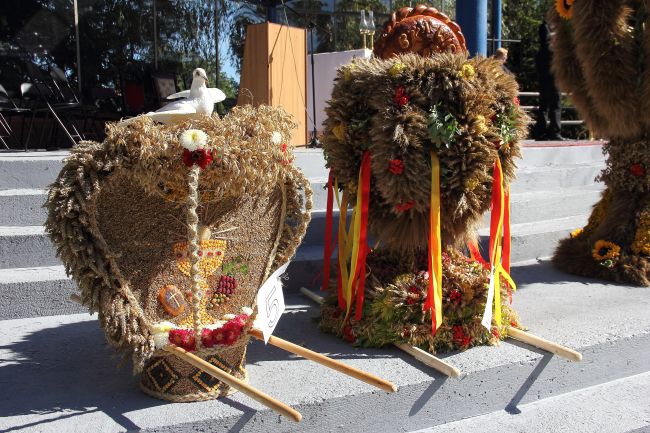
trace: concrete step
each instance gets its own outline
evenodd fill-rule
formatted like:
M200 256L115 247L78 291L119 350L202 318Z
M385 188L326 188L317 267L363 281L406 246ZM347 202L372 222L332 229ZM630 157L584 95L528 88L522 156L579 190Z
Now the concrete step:
M504 410L527 412L529 403L650 372L650 299L645 288L623 286L575 277L557 271L547 261L514 267L513 273L520 283L514 302L523 322L535 334L582 351L584 362L576 364L509 339L497 347L481 347L441 356L464 372L460 379L447 379L394 348L360 350L319 331L313 317L318 316L318 307L295 295L287 295L287 310L275 334L394 382L400 388L396 394L388 394L257 341L249 345L247 368L251 384L302 412L302 423L293 424L240 393L215 401L173 404L149 398L139 391L129 368L118 368L119 359L107 345L95 317L86 314L0 321L0 386L12 396L2 402L0 430L32 432L122 432L126 431L165 432L228 431L265 432L332 432L413 431ZM622 419L645 402L640 398L632 407L619 409L612 394L612 412ZM577 418L582 416L576 406L568 406ZM495 427L483 424L479 430ZM505 428L499 431L523 431Z
M0 269L0 320L80 313L85 311L84 307L70 300L70 295L76 292L76 284L66 276L64 266L49 266L47 267Z
M514 224L511 225L512 238L512 262L520 262L540 258L550 257L555 249L556 245L559 240L568 236L570 232L585 225L588 219L588 215L581 215L533 222ZM481 247L484 252L488 250L489 240L489 228L483 228L478 231L481 238Z
M516 224L541 221L590 214L593 206L599 199L603 186L598 184L583 187L565 188L547 191L534 191L513 193L511 197L511 223ZM312 219L303 243L311 245L322 244L325 230L325 219L326 213L324 208L312 210ZM484 216L481 227L485 228L490 226L490 215L488 211ZM334 221L335 228L338 223L338 211L335 204Z
M602 145L605 142L597 141L581 141L547 142L525 141L522 144L522 160L517 164L520 168L546 166L558 164L581 164L604 163L605 157L602 152Z
M532 167L523 167L517 170L515 179L511 186L511 191L515 193L537 191L546 191L595 185L595 179L600 173L604 167L603 163L597 163L588 163L577 165L559 165Z
M580 215L590 214L594 205L599 199L604 187L603 183L569 188L565 187L549 190L521 192L513 192L511 196L511 223L515 224ZM489 212L484 216L483 227L489 227Z
M45 189L10 189L6 190L0 190L0 208L2 211L0 214L0 226L20 226L43 225L46 219L47 213L43 206L47 198L47 193Z
M61 169L64 159L70 152L63 150L54 152L0 152L0 189L32 188L43 189L53 182ZM570 142L558 147L548 147L536 142L527 142L522 149L523 159L516 162L521 171L530 168L542 168L557 164L565 166L582 165L597 165L602 168L604 161L600 143ZM322 149L295 149L295 163L307 177L317 182L326 182L327 173Z
M0 269L49 266L60 265L60 261L56 256L55 248L45 234L44 226L26 226L22 227L8 226L0 226Z
M63 160L70 152L63 150L61 151L47 152L43 151L27 152L4 152L0 153L0 189L35 188L40 189L45 188L55 180L61 169Z
M455 433L476 432L489 433L512 432L558 432L565 431L591 433L601 432L620 433L650 431L650 405L648 401L648 390L650 390L650 373L642 373L569 393L521 405L514 411L510 408L418 431L413 433Z
M60 266L60 262L56 256L54 248L44 233L43 227L0 227L0 271L14 272L16 268L30 267L31 271L25 271L22 275L33 272L31 283L36 284L41 267ZM567 236L573 230L585 225L589 215L581 215L512 225L512 263L550 256L554 250L558 241ZM320 287L323 251L324 215L319 215L311 223L306 240L300 246L288 272L287 291L296 291L302 286L314 288ZM69 311L70 305L66 304L60 305L50 302L50 298L57 298L62 291L70 290L71 284L67 279L62 281L49 279L46 271L43 275L44 285L30 291L30 306L13 306L12 294L7 297L0 296L0 318L21 317L31 317L43 311L53 314L63 314ZM489 242L489 228L484 228L479 231L482 251L487 251ZM17 285L9 285L8 294L17 289ZM0 290L6 289L0 285Z

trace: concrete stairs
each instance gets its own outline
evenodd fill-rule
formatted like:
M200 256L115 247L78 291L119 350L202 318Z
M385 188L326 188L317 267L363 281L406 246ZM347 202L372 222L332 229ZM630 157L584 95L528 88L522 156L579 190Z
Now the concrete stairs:
M288 310L276 334L396 382L400 392L389 395L258 342L251 344L247 361L252 384L300 410L305 420L297 425L283 419L239 393L220 401L185 404L169 404L141 395L128 367L119 369L112 349L107 347L96 318L68 299L74 289L43 230L45 189L59 172L65 152L0 154L0 390L0 431L104 432L133 431L171 432L200 431L257 432L412 431L461 421L461 429L439 431L483 431L480 420L501 420L503 408L521 408L522 413L547 414L535 401L554 407L549 397L581 395L602 386L616 389L617 380L633 381L650 371L650 292L646 289L605 284L560 273L542 258L550 256L558 239L584 224L602 188L593 181L604 165L599 145L525 148L517 180L512 187L512 210L514 261L513 275L520 287L514 301L523 321L536 334L581 350L585 358L582 364L573 364L515 342L443 356L465 373L460 380L446 379L394 349L356 349L318 331L314 319L319 309L296 293L299 286L318 287L322 255L326 174L320 150L299 150L295 160L312 182L315 199L313 218L305 240L289 270L290 282L286 290ZM640 404L629 404L637 416L634 423L613 424L607 431L624 432L650 424L650 409ZM533 420L500 431L565 431L579 426L568 418L559 430ZM576 431L606 431L588 427Z

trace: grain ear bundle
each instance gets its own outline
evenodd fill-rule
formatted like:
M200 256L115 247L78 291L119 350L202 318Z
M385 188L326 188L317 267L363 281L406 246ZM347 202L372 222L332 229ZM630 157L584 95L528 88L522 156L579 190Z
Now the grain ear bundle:
M646 1L633 2L623 0L559 2L549 10L548 19L553 31L553 70L559 89L569 94L591 132L610 141L602 147L607 157L605 169L600 176L606 187L594 208L585 227L576 229L570 237L561 241L552 260L557 266L570 273L642 286L650 286L650 115L650 70L648 66L650 50L650 4Z

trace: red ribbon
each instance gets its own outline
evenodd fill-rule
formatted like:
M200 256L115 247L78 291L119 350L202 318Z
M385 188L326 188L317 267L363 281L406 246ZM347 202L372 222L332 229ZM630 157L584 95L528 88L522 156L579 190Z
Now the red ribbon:
M321 291L327 291L329 286L330 274L331 258L333 250L332 237L333 213L333 176L331 171L330 171L327 184L327 197L326 214L324 247L323 270L323 279Z
M478 245L475 241L473 242L468 242L467 245L468 251L469 249L470 256L473 260L479 262L484 268L489 270L490 268L489 263L484 260L479 250Z
M362 317L365 290L366 270L366 260L369 249L367 243L367 228L369 204L370 183L371 165L370 167L371 160L369 151L365 151L363 155L361 167L361 188L362 192L360 213L361 211L359 242L359 256L356 270L355 271L355 278L359 277L356 284L356 297L355 320L359 321Z
M498 233L497 232L502 215L500 214L501 210L502 182L502 173L500 163L500 161L496 161L494 167L492 189L491 208L492 206L491 216L489 245L490 264L495 265L493 262L494 257L492 257L494 250L494 244L497 240Z

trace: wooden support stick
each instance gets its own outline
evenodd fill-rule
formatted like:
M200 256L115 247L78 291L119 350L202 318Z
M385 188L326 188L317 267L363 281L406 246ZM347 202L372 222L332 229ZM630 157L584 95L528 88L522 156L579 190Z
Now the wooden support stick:
M384 390L388 392L396 392L397 386L391 382L338 361L321 354L305 348L275 336L271 336L267 343L330 368ZM259 340L264 340L262 332L257 329L251 329L250 334Z
M285 416L297 422L301 421L302 415L292 408L257 389L245 382L227 373L211 364L199 357L175 345L167 345L165 350L184 360L186 362L247 395L255 400L280 414Z
M419 361L432 368L448 376L456 378L461 376L460 370L452 365L421 349L404 343L395 343L394 345L401 350L409 354ZM300 289L301 293L315 302L321 304L323 303L324 298L302 286Z
M574 350L526 332L513 327L510 327L507 332L508 336L525 343L539 348L565 358L572 361L577 362L582 361L582 354Z
M394 345L398 348L409 354L421 362L450 377L457 378L461 377L461 371L457 368L450 364L417 347L403 343L395 343Z
M304 287L300 287L300 291L301 293L315 302L319 304L323 304L324 300L324 298L323 297Z

